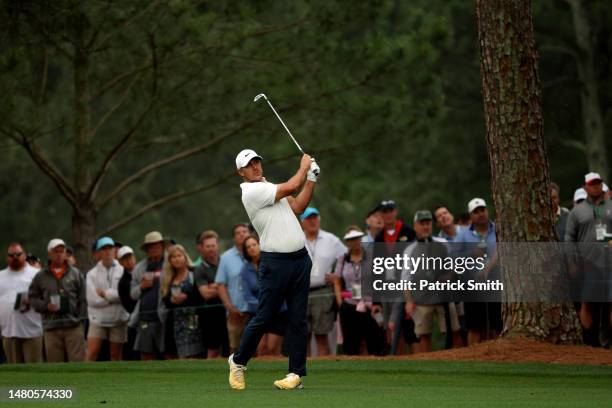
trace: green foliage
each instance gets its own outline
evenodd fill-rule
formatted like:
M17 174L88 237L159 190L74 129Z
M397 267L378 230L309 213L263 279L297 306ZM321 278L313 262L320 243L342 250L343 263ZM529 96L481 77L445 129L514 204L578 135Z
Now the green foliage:
M247 219L239 199L238 177L231 177L235 153L248 145L263 155L267 179L285 181L295 170L300 156L267 106L251 102L256 94L266 92L302 146L319 160L323 172L313 203L322 210L324 228L340 234L348 224L361 223L367 210L382 199L395 198L405 219L418 209L446 202L456 214L464 211L465 203L474 196L489 196L477 39L472 3L461 1L399 1L347 2L314 0L241 2L145 1L30 1L4 0L0 2L0 123L1 151L0 195L7 209L0 218L3 244L17 238L41 254L49 237L59 235L70 239L72 209L53 184L10 137L32 139L78 192L85 186L73 186L80 170L92 181L108 154L132 128L135 134L112 162L92 203L99 209L97 229L100 233L153 200L225 179L215 187L149 211L111 234L137 247L145 232L156 228L190 245L198 231L213 227L227 240L232 223ZM542 79L554 83L545 89L545 123L553 175L568 196L585 170L583 157L558 139L580 139L580 118L567 112L580 112L572 60L542 49ZM77 167L77 122L74 54L86 50L89 120L85 170ZM558 25L559 18L569 22L567 6L536 2L536 27L549 31L547 38L572 38L571 24ZM210 146L195 154L144 175L107 203L104 199L123 181L147 165L208 142ZM598 2L602 28L610 6ZM553 82L559 75L574 78L574 82ZM610 74L602 71L602 82Z

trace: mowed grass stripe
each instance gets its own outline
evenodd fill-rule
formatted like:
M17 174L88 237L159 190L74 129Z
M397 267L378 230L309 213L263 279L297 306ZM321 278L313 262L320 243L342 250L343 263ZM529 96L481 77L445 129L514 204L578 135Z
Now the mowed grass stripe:
M0 387L69 387L76 390L77 400L73 402L35 402L19 403L11 402L9 406L98 406L102 403L115 406L136 407L218 407L301 406L319 408L334 406L348 408L364 406L410 406L443 407L514 406L589 407L608 406L612 400L612 368L596 366L571 366L535 363L517 364L393 360L314 360L309 362L309 376L304 379L307 389L300 391L279 391L272 388L272 382L285 374L286 361L252 361L247 372L247 391L239 392L228 389L226 361L213 361L123 362L117 363L21 365L17 366L0 366Z

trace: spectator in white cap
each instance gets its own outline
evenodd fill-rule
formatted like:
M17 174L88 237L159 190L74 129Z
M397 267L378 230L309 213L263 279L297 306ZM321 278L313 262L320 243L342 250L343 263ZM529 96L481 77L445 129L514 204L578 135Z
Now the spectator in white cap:
M575 207L579 204L583 202L587 197L587 193L585 189L581 187L581 188L576 189L576 190L573 197L573 207Z
M605 199L603 188L603 181L599 173L591 172L585 175L583 188L587 194L586 199L572 209L568 218L565 236L565 241L570 242L583 243L608 242L612 236L612 201ZM602 292L606 287L600 283L610 279L606 276L609 271L606 265L601 265L596 261L602 257L592 252L601 247L595 245L580 246L570 259L572 260L571 270L577 271L578 265L584 280L581 284L581 299L600 299L604 297L610 299L611 293ZM603 345L599 329L605 325L605 304L583 301L580 307L579 315L583 328L583 334L585 343L595 346ZM606 342L611 339L602 339ZM607 330L602 330L604 335Z
M117 258L119 263L123 268L123 273L118 284L118 292L120 301L124 308L128 313L132 313L136 304L135 300L131 298L130 291L130 286L132 278L132 273L136 265L136 260L134 252L132 248L128 246L122 246L117 252Z
M65 355L70 362L84 360L85 354L84 330L82 322L87 317L86 292L86 286L82 275L79 270L67 264L66 245L64 241L56 238L51 240L47 247L49 260L48 265L35 276L29 289L29 299L33 309L42 314L45 353L48 362L65 362Z
M468 211L470 215L471 225L463 230L454 242L461 243L461 251L474 258L486 256L487 261L483 269L466 271L463 276L466 279L475 279L485 281L489 278L493 280L499 278L498 260L495 224L490 220L486 202L481 198L474 198L468 202ZM501 302L464 302L466 324L468 332L468 346L498 335L502 330Z
M42 324L40 314L31 309L28 297L28 289L38 270L26 263L26 252L21 244L16 242L9 245L6 259L8 266L0 272L0 323L2 344L9 364L43 362L42 351L43 342L42 337Z
M130 324L137 324L137 335L134 347L141 355L141 359L148 360L159 358L167 351L174 354L170 343L166 348L165 323L167 312L160 293L160 283L163 278L162 274L165 250L167 241L159 231L152 231L145 235L144 241L141 247L146 253L147 257L139 262L134 268L132 275L131 290L131 298L138 301L135 307L135 312L130 320Z
M343 353L349 355L366 354L361 352L366 349L368 354L377 355L383 355L385 344L385 335L382 325L382 316L380 312L380 306L373 305L371 297L362 296L362 268L366 263L368 252L362 245L361 239L365 234L356 226L350 226L343 238L348 248L348 253L339 257L336 264L335 275L339 278L334 281L334 289L336 301L339 311L343 342ZM380 325L376 320L375 316L380 318ZM361 346L365 342L365 349Z
M100 255L100 261L86 274L88 314L90 322L88 330L87 343L87 361L96 361L104 340L108 340L110 344L110 355L111 361L121 361L123 344L127 341L127 321L129 316L121 304L118 291L118 284L123 274L123 268L115 259L115 243L111 237L101 237L96 244L96 249Z
M118 261L123 268L123 273L118 284L118 290L119 298L123 307L131 315L135 308L137 302L131 297L130 293L131 287L132 273L136 264L136 258L132 248L124 245L120 247L117 253L117 257ZM127 330L127 341L123 346L122 359L131 361L134 360L139 360L139 354L133 350L135 340L137 332L136 324L129 320Z

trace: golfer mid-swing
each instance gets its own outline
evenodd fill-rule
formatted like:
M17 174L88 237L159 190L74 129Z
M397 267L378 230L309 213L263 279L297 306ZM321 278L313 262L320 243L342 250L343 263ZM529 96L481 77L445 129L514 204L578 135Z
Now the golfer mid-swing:
M262 158L252 150L247 149L240 152L236 158L236 166L244 181L241 185L243 203L250 220L260 237L261 253L259 268L259 302L256 314L250 321L243 334L237 351L229 357L229 385L236 390L246 388L244 372L247 363L255 352L262 336L285 301L287 306L288 323L285 336L286 346L289 358L289 374L283 379L273 382L278 389L302 388L301 377L306 375L307 340L307 311L309 284L312 262L305 247L305 237L295 214L301 214L308 205L313 193L319 168L309 155L304 154L301 160L299 170L287 182L280 184L269 183L263 177ZM291 195L300 192L295 198Z

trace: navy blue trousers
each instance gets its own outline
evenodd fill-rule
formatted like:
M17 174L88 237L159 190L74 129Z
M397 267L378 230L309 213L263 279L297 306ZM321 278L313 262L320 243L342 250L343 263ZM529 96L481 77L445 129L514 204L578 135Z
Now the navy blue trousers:
M290 253L278 253L262 252L259 267L259 302L256 314L250 321L243 334L238 349L234 355L234 363L245 365L255 353L260 340L267 329L269 324L273 322L284 301L287 305L288 321L285 336L285 344L289 359L289 372L302 376L306 375L307 341L308 334L307 317L307 311L310 276L312 262L305 248L296 252Z

